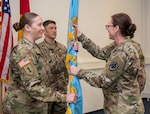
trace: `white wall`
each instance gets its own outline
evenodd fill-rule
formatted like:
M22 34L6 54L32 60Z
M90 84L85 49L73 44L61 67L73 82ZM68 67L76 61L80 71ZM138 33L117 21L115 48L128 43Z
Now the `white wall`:
M127 13L131 17L133 21L137 26L137 30L135 34L135 40L141 43L142 46L147 57L147 59L150 55L147 50L149 47L148 42L150 42L148 37L150 32L146 32L146 28L147 22L148 22L149 25L149 21L146 21L144 21L149 19L149 17L147 17L148 12L144 13L148 10L148 4L150 4L148 0L147 1L139 0L120 0L110 1L104 0L106 1L96 0L79 0L79 24L80 28L82 31L84 33L89 37L93 39L93 41L97 42L98 45L103 46L111 42L112 41L108 39L108 35L106 29L105 31L105 26L110 18L111 15L115 13L123 12ZM58 28L58 35L57 40L61 42L65 45L67 45L67 41L68 21L70 2L70 0L43 0L45 1L37 0L30 0L30 7L32 12L36 12L44 19L42 20L51 19L56 20ZM81 47L78 55L79 59L78 58L79 63L80 63L84 65L89 64L89 61L93 62L91 64L95 63L99 66L103 66L103 64L98 64L96 59L92 57L80 46ZM19 21L19 0L10 0L12 12L12 23ZM13 30L15 40L15 44L17 40L17 33Z
M145 21L145 29L146 27L145 32L146 30L145 34L146 33L145 37L146 37L145 41L144 45L145 43L145 49L146 53L147 63L149 63L150 65L150 50L149 52L150 46L150 20L149 22L150 18L150 0L146 0L145 5L145 10L146 8L145 13L146 11L145 15L146 19L142 21ZM144 40L144 39L143 38L143 40Z
M103 109L103 105L104 97L102 91L102 89L100 88L92 87L87 83L83 80L80 81L81 83L83 95L83 112L89 112L101 109ZM89 70L97 74L100 74L102 70L103 69L96 69L92 70Z
M135 40L141 43L144 53L146 57L147 63L150 63L150 53L149 51L150 47L149 42L150 44L150 38L149 40L150 34L150 28L149 30L150 24L150 13L149 15L150 7L150 1L148 0L93 0L79 0L79 12L78 19L80 28L82 31L84 33L99 45L102 46L102 47L111 42L108 38L108 35L106 29L105 31L105 26L109 20L111 15L122 12L129 14L129 15L132 19L133 23L137 25L137 30L135 34ZM55 20L57 23L58 34L57 39L59 41L65 45L67 45L68 20L69 14L70 0L30 0L30 6L31 12L34 12L39 14L43 19L43 20L50 19ZM81 81L81 83L83 90L83 112L88 112L96 110L102 108L103 101L103 97L101 89L99 89L91 87L83 81ZM80 46L78 57L79 67L81 67L87 69L98 69L102 68L106 64L105 63L101 61L94 58L88 53ZM12 13L12 23L19 21L19 0L10 0L11 9ZM17 33L13 30L15 44L17 44ZM95 72L98 70L94 71ZM101 72L96 72L99 73Z
M150 98L150 88L149 90L150 86L150 82L149 84L150 80L150 53L149 48L150 50L150 44L149 46L150 42L150 31L149 33L150 29L149 30L150 26L150 20L149 22L150 18L150 12L149 14L150 10L150 6L149 8L150 4L150 0L145 0L145 5L144 3L145 8L145 12L144 17L145 15L145 20L143 20L145 27L145 36L144 34L145 38L145 40L143 36L143 40L146 42L144 42L145 46L145 50L146 62L146 75L147 73L146 85L144 91L142 92L142 96L148 98Z

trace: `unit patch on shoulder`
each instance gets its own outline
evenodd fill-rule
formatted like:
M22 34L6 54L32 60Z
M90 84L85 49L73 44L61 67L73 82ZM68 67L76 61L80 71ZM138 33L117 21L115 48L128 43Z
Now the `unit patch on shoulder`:
M30 60L28 59L24 59L22 60L18 63L21 68L30 63Z
M116 70L119 66L117 63L117 62L114 61L110 64L109 69L110 67L110 71L112 71Z

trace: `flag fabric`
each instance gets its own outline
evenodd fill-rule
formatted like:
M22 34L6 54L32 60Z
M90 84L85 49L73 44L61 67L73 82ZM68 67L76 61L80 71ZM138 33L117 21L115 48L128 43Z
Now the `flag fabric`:
M0 37L1 39L1 34L2 22L2 1L0 0ZM0 104L2 101L2 82L0 80ZM1 105L0 108L2 108ZM1 110L0 113L2 113Z
M69 19L68 37L68 48L66 60L66 66L69 71L69 66L77 66L77 51L75 50L73 50L73 42L77 41L76 40L76 31L74 27L73 28L73 24L77 24L78 22L78 7L79 1L77 0L70 0L70 4ZM76 93L78 96L77 102L76 104L70 103L69 102L66 114L82 114L82 90L79 79L75 76L73 75L69 75L70 85L69 84L70 91L68 92L72 93Z
M9 58L11 50L13 47L13 38L12 29L11 16L11 12L10 7L9 0L2 0L2 30L0 40L0 80L4 82L3 86L5 89L6 91L7 87L8 78L9 70Z
M30 12L30 7L29 0L20 0L20 19L24 13L29 12ZM20 40L23 35L23 31L21 30L19 30L18 33L18 41L20 41Z

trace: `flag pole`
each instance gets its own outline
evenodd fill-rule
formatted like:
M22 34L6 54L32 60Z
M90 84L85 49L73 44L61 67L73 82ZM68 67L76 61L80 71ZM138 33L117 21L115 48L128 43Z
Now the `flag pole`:
M2 86L2 81L0 81L0 104L2 104L2 89L3 91ZM0 109L2 109L2 105L0 105ZM2 110L0 110L0 114L2 114Z

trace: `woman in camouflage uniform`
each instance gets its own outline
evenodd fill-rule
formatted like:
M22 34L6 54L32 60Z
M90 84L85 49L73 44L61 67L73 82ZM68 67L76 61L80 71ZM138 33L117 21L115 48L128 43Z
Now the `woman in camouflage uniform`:
M24 33L24 35L19 44L12 49L10 56L10 70L9 81L9 85L6 96L4 97L3 102L3 113L6 114L47 114L48 108L48 102L49 102L53 99L58 102L68 102L75 103L76 101L76 95L74 94L68 94L70 95L60 93L57 91L54 92L52 88L50 86L49 88L50 78L47 76L51 74L51 71L49 65L48 65L44 55L38 46L35 42L37 39L41 38L44 31L43 22L40 16L34 13L25 13L21 18L19 23L15 23L13 27L14 27L16 31L22 29Z
M104 96L104 110L105 114L144 114L144 108L143 103L141 98L141 94L140 94L144 87L146 78L144 64L145 66L144 54L143 56L142 50L139 44L131 39L134 35L134 33L136 29L136 25L132 23L131 19L130 18L127 14L123 13L120 13L112 15L110 20L106 26L106 28L109 34L109 38L113 40L114 40L114 42L107 46L103 48L101 48L89 39L82 33L80 31L76 25L75 26L77 27L78 31L78 41L80 41L82 45L90 54L99 59L105 60L106 62L104 69L100 75L96 75L95 73L80 69L74 66L73 65L70 69L71 73L78 76L79 78L83 79L87 82L92 86L102 88Z

